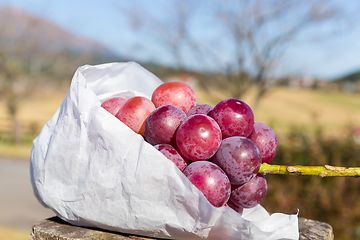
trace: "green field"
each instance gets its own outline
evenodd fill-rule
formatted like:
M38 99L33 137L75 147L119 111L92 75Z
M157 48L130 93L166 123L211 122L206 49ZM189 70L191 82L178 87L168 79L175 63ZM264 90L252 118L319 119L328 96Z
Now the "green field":
M4 102L0 100L0 156L4 156L16 158L29 159L30 153L32 146L31 142L39 133L44 125L54 114L61 104L62 101L66 94L66 92L58 92L54 92L38 93L28 98L23 100L20 104L17 116L21 126L21 130L24 136L26 136L27 141L23 144L17 146L7 141L7 137L11 131L11 121Z
M360 126L360 95L340 92L329 92L303 89L295 90L284 88L278 88L269 91L267 95L263 98L258 109L254 110L255 117L255 121L269 124L279 136L294 127L303 128L307 131L312 131L318 126L322 127L325 133L334 135L341 134L344 128L350 125L356 126ZM23 128L23 132L32 132L30 138L34 138L38 134L42 127L53 115L59 107L67 92L49 92L47 93L38 93L21 102L18 117ZM27 143L20 146L9 145L4 141L0 139L0 155L10 156L20 158L29 158L31 147L31 139ZM207 93L200 91L196 91L198 103L207 103L214 106L219 101L227 97L226 94L217 92ZM7 133L10 131L11 123L5 107L4 102L0 102L0 133ZM252 107L254 102L254 93L250 92L242 99Z

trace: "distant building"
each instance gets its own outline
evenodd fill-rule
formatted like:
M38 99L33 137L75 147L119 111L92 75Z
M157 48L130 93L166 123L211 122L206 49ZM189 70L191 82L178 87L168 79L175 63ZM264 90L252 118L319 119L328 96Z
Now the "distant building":
M287 79L288 80L284 79L282 81L282 85L284 85L288 87L293 89L308 88L314 88L316 84L316 80L313 78L309 76L302 77L300 76L292 76Z
M339 87L343 91L351 93L360 93L360 79L359 81L355 81L346 80L342 81L338 81Z
M350 81L344 81L342 85L342 91L349 92L354 92L354 82Z
M291 76L287 78L278 79L277 82L277 86L282 86L287 87L293 89L318 89L336 91L342 90L338 82L322 79L316 79L310 76Z
M314 88L317 89L332 91L339 91L339 86L336 82L327 80L320 79L315 81L317 82L316 83Z
M354 93L360 93L360 71L357 71L342 77L334 81L334 82L338 83L339 87L340 90L342 91Z

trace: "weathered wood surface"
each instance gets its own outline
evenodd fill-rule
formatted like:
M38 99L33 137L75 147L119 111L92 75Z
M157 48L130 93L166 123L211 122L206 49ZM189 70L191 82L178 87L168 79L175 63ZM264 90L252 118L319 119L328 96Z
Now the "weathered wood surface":
M153 239L144 237L125 234L121 234L103 230L86 228L81 227L73 226L67 223L56 217L52 217L54 218L47 219L34 225L30 236L29 240L142 240ZM317 221L305 219L306 218L299 218L299 222L300 240L330 240L334 239L332 228L329 224Z
M317 239L332 240L334 239L333 229L332 229L331 225L330 225L326 223L307 219L303 218L299 218L298 220L299 224L300 240L313 240Z

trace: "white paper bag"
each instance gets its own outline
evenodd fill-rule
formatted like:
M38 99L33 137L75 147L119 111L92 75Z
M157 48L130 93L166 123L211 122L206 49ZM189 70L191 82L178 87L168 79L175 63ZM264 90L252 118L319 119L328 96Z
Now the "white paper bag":
M72 224L80 226L96 227L119 232L160 238L181 239L262 239L299 239L297 215L273 214L269 216L265 209L259 205L254 208L245 210L242 216L227 207L214 208L204 196L177 168L174 164L120 121L101 107L101 102L113 96L123 96L127 98L138 95L150 98L154 89L163 82L135 62L128 63L114 63L91 66L87 65L79 68L73 77L70 89L57 112L43 128L39 136L35 139L31 155L31 180L35 195L41 203L50 208L62 219Z

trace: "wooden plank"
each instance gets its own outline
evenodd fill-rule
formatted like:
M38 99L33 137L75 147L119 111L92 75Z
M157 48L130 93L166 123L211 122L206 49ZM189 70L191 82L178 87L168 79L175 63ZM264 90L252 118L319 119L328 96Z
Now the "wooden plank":
M104 230L80 227L71 225L62 220L57 217L53 217L40 222L35 224L32 229L31 235L29 240L86 240L90 239L109 240L144 240L155 239L146 237L132 235L113 232ZM332 227L329 224L313 220L303 218L299 218L299 222L300 240L333 240L334 238Z

